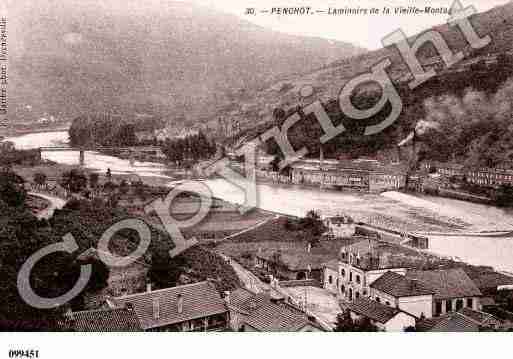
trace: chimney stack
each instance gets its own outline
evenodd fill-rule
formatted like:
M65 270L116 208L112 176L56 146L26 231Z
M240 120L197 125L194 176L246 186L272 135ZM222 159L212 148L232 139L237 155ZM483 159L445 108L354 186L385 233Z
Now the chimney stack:
M177 299L177 311L178 313L182 313L183 311L183 296L182 294L178 294Z
M157 320L160 318L160 311L159 298L154 298L153 301L153 317L156 321Z

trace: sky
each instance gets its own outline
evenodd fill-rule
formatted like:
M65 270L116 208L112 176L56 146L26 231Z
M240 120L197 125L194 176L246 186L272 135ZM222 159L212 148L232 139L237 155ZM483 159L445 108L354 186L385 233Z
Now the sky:
M288 16L257 13L253 16L243 14L246 8L253 7L258 10L270 9L277 6L286 7L309 6L314 9L326 10L330 7L335 8L366 8L375 7L380 9L385 6L392 9L398 6L416 6L421 8L425 6L450 8L453 0L314 0L181 0L212 7L218 10L239 16L258 25L277 31L298 35L319 37L347 42L369 49L382 48L381 39L390 33L400 28L409 36L436 25L447 22L448 15L366 15L337 16L322 14L307 16ZM474 6L478 12L485 11L493 7L509 2L509 0L460 0L464 7Z

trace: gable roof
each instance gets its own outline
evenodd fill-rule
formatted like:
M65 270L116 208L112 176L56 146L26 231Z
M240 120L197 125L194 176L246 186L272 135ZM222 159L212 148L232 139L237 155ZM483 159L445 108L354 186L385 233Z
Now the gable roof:
M419 296L435 294L435 291L427 286L423 283L417 280L413 280L395 272L387 271L370 285L370 287L397 298L404 297Z
M513 277L505 275L501 273L495 272L488 272L486 273L480 273L475 275L468 273L472 280L476 285L480 289L496 289L501 286L508 285L513 285Z
M498 323L501 321L493 315L489 313L478 311L465 307L458 311L461 315L463 315L468 318L469 318L477 323L482 326L485 326L494 323Z
M479 325L474 321L469 318L458 313L453 313L449 315L441 318L429 331L434 332L475 332L479 331Z
M142 331L142 328L134 311L123 308L117 308L117 309L82 311L78 312L68 313L65 316L66 325L74 331L83 332L127 332Z
M230 294L230 307L244 314L244 323L259 331L272 332L290 332L297 331L309 325L319 328L316 324L311 322L306 314L285 303L273 303L268 295L264 293L255 294L246 289L238 288Z
M429 288L435 291L434 299L446 299L468 297L481 296L482 294L475 284L468 276L463 269L458 268L456 269L435 270L425 271L412 270L407 272L406 277L410 279L414 279L422 282Z
M118 297L109 299L110 305L116 307L126 307L129 303L133 308L138 317L142 327L145 330L169 325L195 319L219 314L226 313L227 309L224 301L221 297L212 283L207 281L197 283L148 292L141 293ZM180 294L183 299L183 308L181 313L178 312L177 298ZM154 302L158 300L159 313L158 317L154 317Z
M265 301L258 308L250 312L248 316L245 318L244 322L255 329L267 332L276 332L297 331L310 324L311 324L306 314L301 314L297 311L287 308L285 304L275 304L269 301Z
M354 312L376 321L383 324L387 323L391 319L397 315L400 311L399 309L395 308L379 303L368 298L360 297L360 298L349 304L349 309ZM404 313L408 315L410 314Z

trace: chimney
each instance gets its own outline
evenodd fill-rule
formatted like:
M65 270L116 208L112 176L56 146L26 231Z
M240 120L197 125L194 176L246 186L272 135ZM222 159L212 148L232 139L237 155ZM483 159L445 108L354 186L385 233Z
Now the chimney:
M177 312L181 314L182 312L183 314L183 296L182 294L178 294L177 299Z
M230 291L225 291L224 294L224 300L227 305L230 305Z
M157 320L160 318L160 311L159 298L153 298L153 317L156 321Z

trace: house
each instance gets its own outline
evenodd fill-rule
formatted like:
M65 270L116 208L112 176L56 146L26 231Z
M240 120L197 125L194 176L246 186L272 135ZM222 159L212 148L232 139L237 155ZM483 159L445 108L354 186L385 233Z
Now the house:
M370 286L370 298L378 302L394 308L397 308L418 318L424 317L428 319L432 317L434 294L434 290L428 287L423 283L419 281L410 279L403 275L394 272L388 271L373 282Z
M328 229L328 235L336 238L349 237L353 236L355 233L355 223L353 219L349 216L339 215L340 216L327 217L323 219L324 224Z
M396 164L389 164L385 165L375 160L362 160L304 160L298 161L291 165L291 179L294 184L318 185L336 188L345 188L359 190L369 192L380 192L386 190L396 189L404 187L406 182L406 170L402 165Z
M279 332L314 332L323 331L323 329L307 316L304 312L282 300L274 300L266 293L260 293L256 294L246 289L240 288L225 296L226 302L230 310L230 325L233 330L240 331Z
M480 299L482 293L474 283L468 276L462 268L455 269L433 270L426 271L414 270L409 270L406 274L407 278L419 281L435 292L433 304L433 316L439 316L444 314L458 311L465 307L476 310L481 310Z
M352 301L348 306L351 318L354 322L363 318L368 318L380 331L393 332L404 331L406 328L415 327L416 318L410 314L404 312L397 308L392 307L364 297Z
M69 312L65 314L64 329L79 332L132 332L143 331L135 312L128 308L114 308L116 309L83 311L75 312Z
M220 331L226 329L229 323L229 310L212 282L207 281L197 283L117 297L109 298L107 302L111 308L132 308L136 314L143 330L148 331Z
M255 257L255 266L268 272L281 279L295 280L314 279L320 282L322 276L323 264L327 261L331 260L335 255L332 253L318 253L313 251L309 245L306 250L302 249L291 249L274 251L264 250L259 250Z
M329 290L343 300L349 301L370 295L370 285L382 275L389 271L391 271L401 274L406 274L406 268L402 267L403 263L397 260L388 252L389 248L388 244L367 238L348 246L342 247L340 251L339 260L325 262L323 266L323 284L324 288Z
M98 309L103 306L107 297L112 296L118 296L136 293L143 291L148 287L147 279L149 267L145 260L141 258L126 266L121 267L108 265L109 273L106 287L96 291L87 291L83 293L84 306L88 309ZM115 263L116 259L111 253L103 252L95 248L90 248L77 257L77 262L86 262L92 260L100 260L100 254L107 259L107 263Z
M476 332L490 330L496 330L502 328L503 322L491 314L480 311L476 311L469 308L462 308L460 311L443 315L443 316L422 320L417 323L417 331L432 332Z

